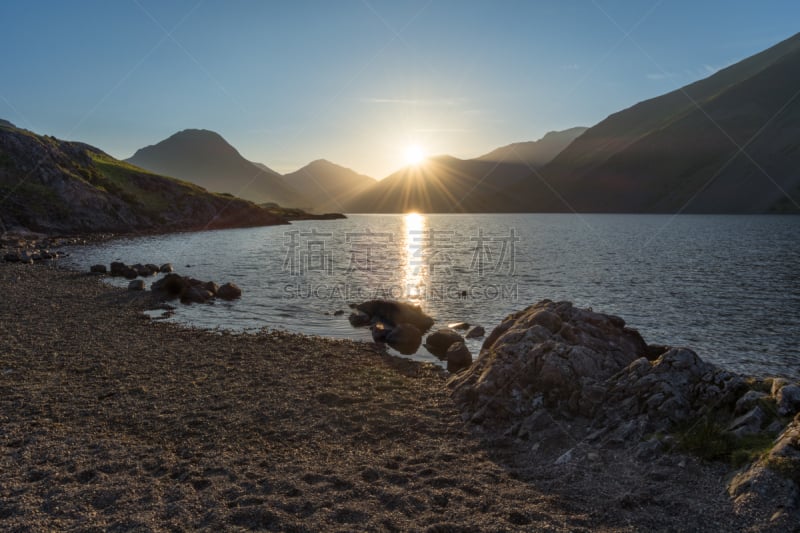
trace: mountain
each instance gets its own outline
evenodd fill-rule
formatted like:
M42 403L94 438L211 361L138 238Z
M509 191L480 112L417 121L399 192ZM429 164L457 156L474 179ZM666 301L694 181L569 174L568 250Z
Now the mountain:
M440 156L428 160L419 165L407 167L378 182L346 203L346 211L357 213L399 213L413 211L428 213L475 212L512 212L518 210L518 201L508 193L512 186L530 174L528 165L477 160L463 160L448 156Z
M217 133L208 130L188 129L177 133L157 144L140 149L125 161L160 174L171 176L194 183L212 191L228 193L257 203L274 202L283 206L296 207L308 206L308 202L302 194L286 184L281 176L268 168L257 165L243 158L239 152Z
M158 231L254 226L284 223L283 219L249 202L227 195L213 194L196 185L157 175L114 158L98 149L83 143L65 141L17 128L7 121L0 122L0 230L22 227L46 233L70 233Z
M323 159L314 161L298 170L289 174L284 175L284 179L288 184L308 198L311 205L316 212L341 212L350 200L370 187L376 184L376 180L368 176L360 174L350 169L335 164Z
M499 148L478 158L464 160L448 156L431 158L419 165L407 167L374 184L344 203L346 212L399 213L413 211L432 213L471 212L516 212L523 209L521 199L514 194L515 186L530 176L531 170L546 164L587 128L577 127L558 132L550 132L538 141L516 143Z
M551 161L573 141L589 128L583 127L576 127L561 131L551 131L537 141L532 141L513 143L496 149L476 159L480 160L524 164L536 168L542 167Z
M769 49L722 70L707 78L661 96L640 103L610 116L584 133L542 169L541 174L515 185L514 194L525 198L525 209L532 211L750 213L797 210L800 194L800 33Z

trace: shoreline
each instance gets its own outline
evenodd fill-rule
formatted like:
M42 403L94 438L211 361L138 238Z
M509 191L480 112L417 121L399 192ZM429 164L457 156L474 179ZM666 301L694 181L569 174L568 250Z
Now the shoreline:
M691 528L710 531L738 529L768 530L768 516L734 514L724 488L729 468L673 453L649 465L614 452L597 458L591 466L555 465L544 449L534 458L529 447L510 438L483 433L464 424L438 367L388 355L372 344L279 332L242 333L214 332L150 320L141 312L153 303L149 293L130 292L103 284L99 278L72 271L5 263L0 266L0 318L4 328L0 340L0 525L4 530L92 528L127 530L265 529L270 530L480 530L623 531Z

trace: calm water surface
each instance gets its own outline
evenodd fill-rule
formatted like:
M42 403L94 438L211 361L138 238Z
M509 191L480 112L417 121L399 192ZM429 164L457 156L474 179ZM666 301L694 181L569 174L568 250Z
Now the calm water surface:
M70 250L69 265L83 270L92 264L121 260L127 263L173 263L178 273L221 283L232 280L244 290L241 301L179 307L172 320L201 327L246 330L266 327L326 336L370 340L369 330L351 328L347 320L348 304L376 297L390 297L418 303L441 325L461 321L483 325L489 332L506 315L545 298L569 301L602 312L617 314L641 332L647 342L689 346L707 360L747 374L800 376L800 217L785 216L521 215L352 215L347 220L295 222L291 225L135 238ZM423 347L413 358L436 361ZM471 341L470 350L476 355L481 341ZM111 280L111 284L126 285L126 280Z

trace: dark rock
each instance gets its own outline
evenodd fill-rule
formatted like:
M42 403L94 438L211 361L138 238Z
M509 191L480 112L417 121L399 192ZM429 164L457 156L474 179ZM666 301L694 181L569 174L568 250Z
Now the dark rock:
M170 273L174 271L173 267L171 263L165 263L159 267L159 271L162 273Z
M123 276L125 272L128 268L125 263L119 262L112 262L110 265L110 274L113 276Z
M134 269L130 267L126 267L122 274L126 279L134 279L138 276L138 272Z
M465 344L462 342L455 342L448 347L446 354L447 366L447 370L452 373L455 373L469 367L472 363L472 356Z
M734 412L736 415L740 415L750 410L763 400L769 397L769 395L763 392L755 390L750 390L742 396L736 401Z
M224 284L218 289L217 294L218 297L227 300L231 300L240 298L242 294L241 290L238 286L233 283L228 282Z
M369 316L371 322L382 322L393 327L403 323L408 323L413 325L423 332L428 330L433 324L433 319L422 311L420 307L411 304L389 300L371 300L357 305L356 308Z
M154 282L151 286L151 290L162 294L162 296L169 298L177 298L189 287L188 283L180 274L171 273Z
M150 275L154 275L159 273L160 271L160 267L154 264L144 264L145 268L150 272Z
M484 337L485 333L485 329L481 326L475 326L467 332L466 337L467 339Z
M403 323L390 330L386 337L386 342L401 353L405 355L410 355L416 353L421 343L422 337L422 333L414 324Z
M380 343L386 342L387 337L390 331L389 327L382 323L378 322L370 326L370 330L372 335L373 341Z
M107 269L105 265L101 264L95 264L97 265L92 265L90 268L90 272L93 273L98 273L103 274L107 273Z
M215 295L217 294L219 290L219 286L215 283L213 281L209 281L203 284L201 286L210 292Z
M181 295L181 303L204 303L211 299L214 295L209 291L201 286L189 286Z
M337 310L332 314L335 316L339 316L343 315L345 311L341 309Z
M799 411L800 411L800 386L791 383L780 388L775 396L778 407L778 415L785 416L793 415Z
M448 328L442 328L428 335L425 342L425 347L434 355L440 358L444 358L449 347L456 342L463 342L463 337L456 332Z
M726 430L736 437L741 439L743 437L758 434L761 430L767 417L765 413L760 406L754 406L751 410L735 419Z
M357 309L349 315L348 319L350 323L353 327L360 327L365 326L370 324L370 316L364 312Z
M142 280L134 280L130 282L128 286L128 290L136 291L140 291L145 289L145 282Z
M6 253L4 256L4 261L9 262L19 262L20 258L19 254L15 253Z

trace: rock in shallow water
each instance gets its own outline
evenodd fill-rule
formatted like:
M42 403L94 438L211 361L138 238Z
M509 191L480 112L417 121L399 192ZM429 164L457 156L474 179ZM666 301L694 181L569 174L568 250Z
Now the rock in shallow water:
M425 347L434 355L440 358L446 358L446 354L449 347L453 344L459 342L463 342L463 337L459 334L451 329L447 328L442 328L428 335L425 341Z

